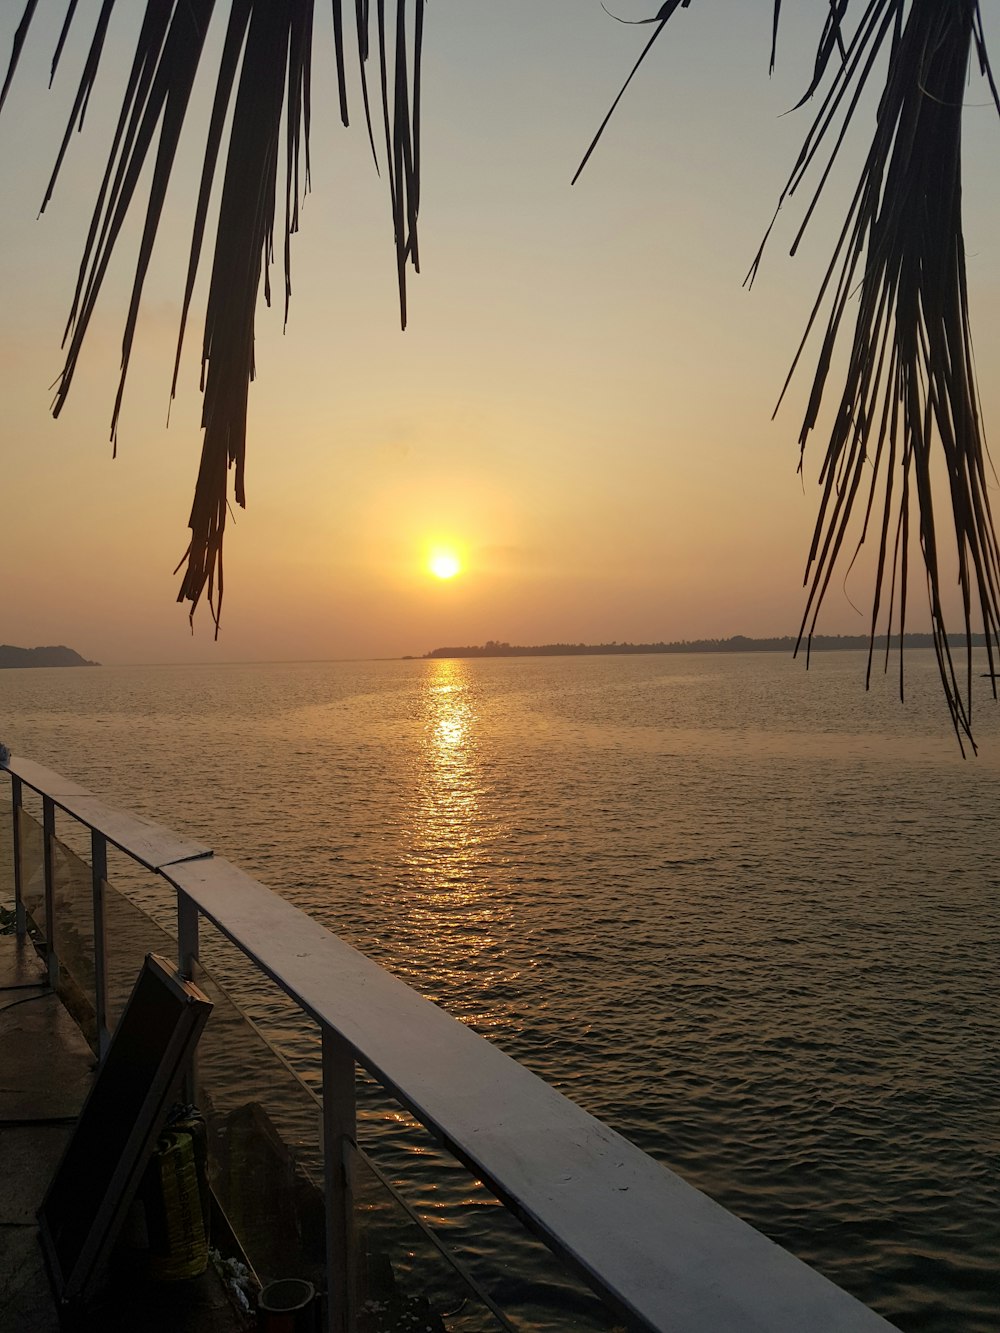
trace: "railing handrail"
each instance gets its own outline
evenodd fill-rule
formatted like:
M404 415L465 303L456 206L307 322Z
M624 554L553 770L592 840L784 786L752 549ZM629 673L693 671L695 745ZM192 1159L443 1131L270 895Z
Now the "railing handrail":
M164 878L325 1029L347 1043L354 1056L518 1217L581 1273L611 1304L650 1328L689 1333L855 1333L891 1328L880 1316L660 1164L483 1038L229 861L146 820L109 806L84 788L31 761L11 757L5 765L16 778Z
M89 828L98 832L120 850L149 870L158 871L174 863L213 855L212 849L137 814L111 805L81 785L34 761L10 755L2 766L38 794L51 799L55 805Z

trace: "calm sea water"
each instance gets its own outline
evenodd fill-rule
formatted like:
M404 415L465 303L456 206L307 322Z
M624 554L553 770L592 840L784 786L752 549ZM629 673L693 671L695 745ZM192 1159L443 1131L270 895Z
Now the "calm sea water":
M907 705L899 705L894 678L864 693L861 655L820 655L809 672L778 655L353 663L0 672L0 740L121 803L209 843L502 1046L673 1169L907 1329L983 1333L1000 1328L1000 1185L1000 869L1000 709L977 678L979 759L963 761L950 733L930 653L907 656ZM449 1227L450 1200L420 1162L412 1185L417 1205ZM396 1176L412 1149L387 1117L374 1136Z

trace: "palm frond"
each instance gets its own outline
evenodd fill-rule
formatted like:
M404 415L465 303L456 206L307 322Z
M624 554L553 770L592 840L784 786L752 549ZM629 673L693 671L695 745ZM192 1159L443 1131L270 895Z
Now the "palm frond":
M988 462L980 415L973 354L962 220L961 134L970 56L976 49L985 72L989 69L975 0L869 0L785 191L794 191L828 135L836 139L802 226L808 223L880 50L887 48L886 83L879 100L874 137L837 247L807 329L807 337L825 301L830 311L799 440L803 452L827 392L832 359L851 301L858 301L847 368L820 473L821 503L807 564L807 599L800 636L808 643L835 568L850 544L855 507L865 497L855 557L877 515L878 543L871 626L873 644L883 602L888 600L887 632L905 627L911 530L920 546L930 620L944 692L958 738L974 744L971 727L973 607L986 638L991 674L1000 626L1000 560L987 487ZM945 606L946 549L942 545L938 510L950 509L966 648L963 682L950 645ZM940 464L948 499L936 505L934 475Z
M845 377L820 474L821 502L806 569L806 603L799 639L808 645L833 574L850 547L857 511L863 508L852 564L877 519L878 543L870 641L873 646L884 602L888 604L887 630L905 630L911 533L916 535L924 568L929 614L944 692L959 741L972 742L971 705L973 613L983 626L993 681L1000 628L1000 559L987 488L988 460L981 422L972 345L962 220L961 140L963 99L973 51L1000 112L1000 100L989 64L978 0L866 0L852 38L844 36L850 0L829 0L812 75L799 107L815 95L832 68L831 80L777 207L794 195L829 144L827 158L792 246L793 255L822 196L868 82L884 59L886 83L879 99L875 132L835 250L782 393L782 399L824 307L830 307L799 442L802 453L830 394L829 376L851 304L857 305ZM943 557L933 478L939 466L946 478L966 644L964 683L952 654L946 621ZM654 41L677 6L667 3L650 22L657 22ZM773 66L781 4L774 1L771 64ZM773 223L746 278L752 284ZM581 165L585 164L621 97L620 93Z
M665 0L656 15L648 19L635 21L641 24L656 24L655 29L639 56L587 149L570 183L575 184L589 160L630 84L669 20L678 8L688 8L692 0ZM776 0L776 4L780 6L780 0ZM619 18L618 22L627 22Z
M11 56L8 68L0 94L0 111L7 97L37 5L38 0L26 0L26 6L19 24L15 32Z
M300 197L309 184L314 0L230 0L226 35L215 80L215 94L196 206L171 394L176 392L181 350L206 231L210 201L217 179L225 124L232 108L202 345L203 447L178 598L194 610L205 595L218 629L223 589L222 553L232 469L236 503L245 505L245 455L249 385L254 376L254 322L261 282L269 303L279 171L284 157L283 273L286 320L291 292L291 237L298 230ZM65 335L66 358L52 408L57 416L64 407L112 256L131 210L142 206L138 188L146 162L153 163L122 345L121 375L111 420L111 439L117 448L117 427L145 281L193 85L203 61L206 34L216 0L146 0L132 65L85 245ZM394 227L401 323L406 324L406 268L418 266L420 68L425 0L389 0L377 0L374 15L368 0L356 0L356 39L366 123L374 147L366 70L374 21L381 78L387 169ZM50 202L74 127L82 122L99 70L115 0L102 0L74 103L42 207ZM347 125L346 43L341 0L333 0L334 41L341 120ZM5 99L39 0L27 0L0 99ZM53 61L55 72L76 7L76 0L70 0Z

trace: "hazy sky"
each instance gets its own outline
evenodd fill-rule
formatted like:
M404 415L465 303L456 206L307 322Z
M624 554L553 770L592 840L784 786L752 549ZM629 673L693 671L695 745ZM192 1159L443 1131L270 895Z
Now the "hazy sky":
M107 438L135 239L126 237L62 418L48 416L49 387L61 368L60 339L140 5L120 5L96 96L47 214L35 219L98 5L84 0L54 89L44 86L63 6L44 0L0 125L3 306L0 310L4 547L0 640L27 645L62 641L103 662L387 656L461 642L686 638L794 633L801 613L803 566L816 505L816 457L796 476L799 419L812 376L809 358L776 422L769 420L847 202L835 188L796 259L787 256L802 205L785 209L752 294L740 287L809 121L809 109L780 119L804 88L825 3L788 6L777 72L769 81L770 0L702 0L673 18L577 186L569 187L576 164L650 30L616 24L595 0L432 0L427 9L421 275L410 282L410 329L399 333L387 189L373 171L358 98L353 127L343 131L331 101L330 6L317 5L312 188L294 244L292 317L284 336L280 308L259 312L247 460L248 507L228 529L222 638L215 644L206 607L190 633L172 570L183 552L198 455L200 319L192 322L169 430L167 401L205 116L188 138L152 267L113 462ZM1000 419L999 127L974 76L967 119L967 244L987 431ZM822 630L864 632L870 588L861 571L830 592ZM425 571L427 547L451 542L465 560L462 575L443 583ZM858 134L834 182L853 189L866 143ZM21 5L0 12L0 58L5 65ZM618 0L623 17L647 17L653 0Z

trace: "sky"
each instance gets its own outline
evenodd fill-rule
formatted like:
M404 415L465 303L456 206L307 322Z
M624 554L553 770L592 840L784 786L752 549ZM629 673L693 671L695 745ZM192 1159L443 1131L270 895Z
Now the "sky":
M53 89L45 86L63 5L43 0L1 121L0 379L4 561L0 640L25 646L62 642L103 663L387 657L479 641L647 641L795 633L802 613L804 564L816 511L820 431L799 477L797 436L813 368L808 355L776 420L771 417L863 158L872 112L856 130L800 253L788 257L802 205L784 208L752 293L741 287L809 122L809 109L784 116L805 88L824 4L785 6L776 72L768 79L771 4L729 0L678 11L634 82L578 184L569 184L582 155L651 29L616 23L595 0L431 0L425 46L420 275L410 279L408 331L399 330L388 191L373 169L358 96L352 128L342 129L333 100L329 5L317 5L311 187L293 246L293 295L287 331L280 307L258 310L246 473L248 505L227 528L222 626L217 642L206 606L191 627L176 594L200 446L199 329L209 267L204 262L169 428L168 395L209 93L201 86L153 257L113 460L108 435L137 232L130 230L111 274L65 412L52 421L49 388L61 369L60 341L140 6L119 4L97 90L47 212L37 217L98 4L83 0ZM988 439L1000 416L999 126L981 79L972 78L966 120L966 229L974 329ZM821 632L865 633L871 592L864 561L828 593ZM456 578L436 579L425 566L432 547L452 548L463 564ZM21 5L0 12L0 61L6 63ZM620 17L648 18L652 0L618 0ZM210 73L227 5L218 6L205 64Z

